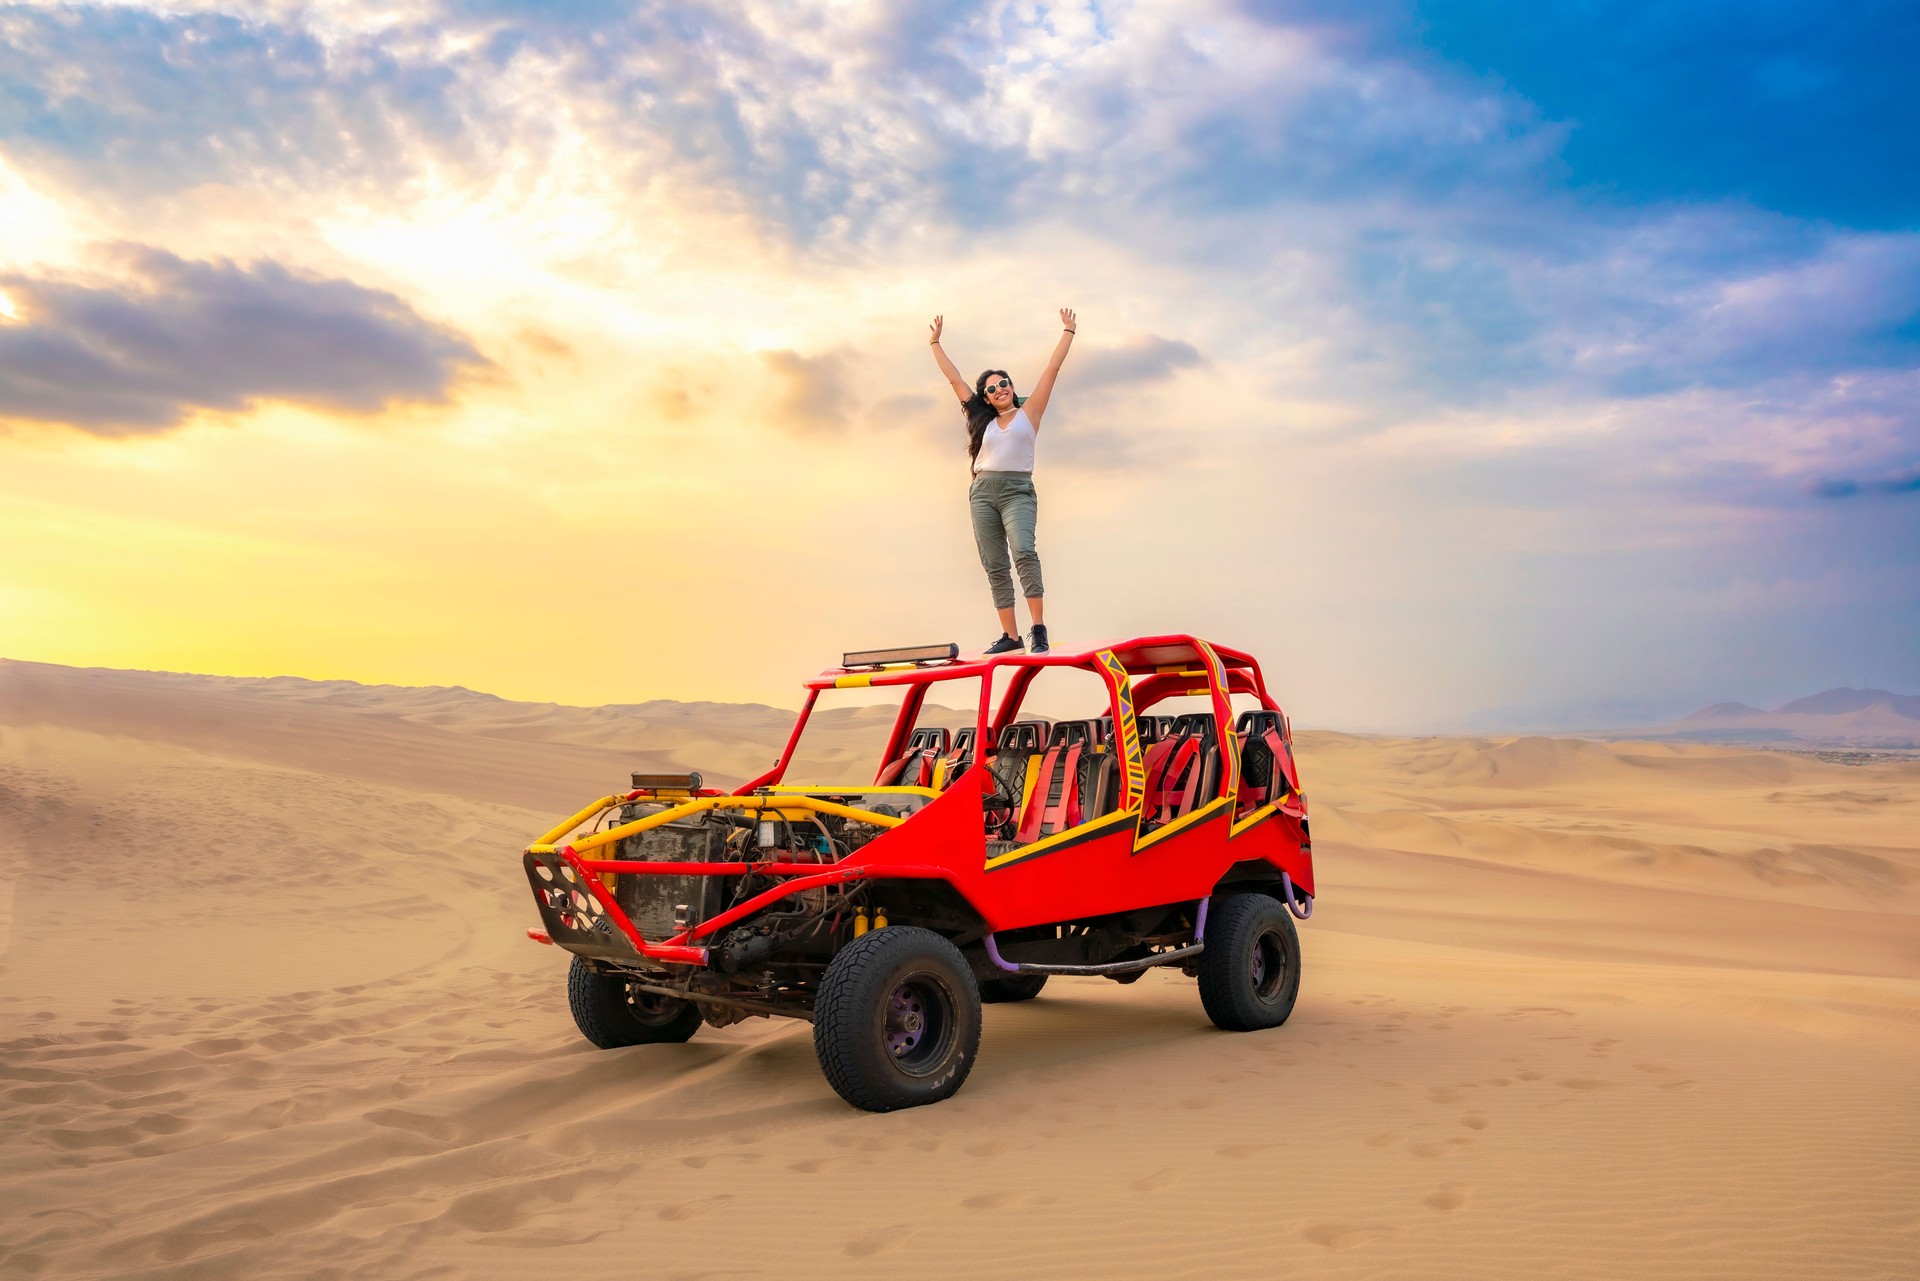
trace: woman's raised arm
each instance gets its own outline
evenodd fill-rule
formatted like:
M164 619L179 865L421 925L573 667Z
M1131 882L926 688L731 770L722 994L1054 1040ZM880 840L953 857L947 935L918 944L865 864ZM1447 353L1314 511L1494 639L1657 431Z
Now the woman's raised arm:
M940 345L944 321L943 316L937 315L930 324L930 344L936 363L963 405L973 398L974 390L965 380Z
M1077 330L1077 318L1073 309L1063 308L1059 312L1063 331L1045 369L1024 406L1029 420L1037 432L1058 374Z

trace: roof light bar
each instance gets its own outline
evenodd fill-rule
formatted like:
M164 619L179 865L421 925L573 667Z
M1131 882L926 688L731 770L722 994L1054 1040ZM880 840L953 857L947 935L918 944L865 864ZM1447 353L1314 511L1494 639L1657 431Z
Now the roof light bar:
M696 792L702 787L702 776L697 771L679 774L634 772L631 776L633 789L653 791L679 791Z
M960 648L954 642L946 644L851 652L844 654L842 664L843 668L875 667L893 664L911 663L915 664L957 660Z

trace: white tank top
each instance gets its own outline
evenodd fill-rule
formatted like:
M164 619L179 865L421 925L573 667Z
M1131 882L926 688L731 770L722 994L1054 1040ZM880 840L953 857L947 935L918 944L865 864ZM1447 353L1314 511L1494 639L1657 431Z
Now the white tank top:
M1022 408L1017 410L1004 428L992 421L986 426L973 468L974 473L992 471L1032 473L1035 463L1036 430Z

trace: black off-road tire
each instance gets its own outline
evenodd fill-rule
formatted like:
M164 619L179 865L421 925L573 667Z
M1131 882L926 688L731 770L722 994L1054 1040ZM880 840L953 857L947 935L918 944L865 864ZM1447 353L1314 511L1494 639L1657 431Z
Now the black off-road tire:
M627 981L617 975L595 972L577 955L571 961L568 978L568 1001L577 1026L587 1040L602 1050L651 1043L681 1043L687 1041L702 1024L701 1012L693 1002L630 991Z
M1008 1003L1028 1001L1037 997L1045 986L1049 976L1045 974L1018 974L981 981L979 987L982 1003Z
M883 1112L940 1101L953 1095L963 1085L977 1055L981 1029L981 996L973 974L957 948L945 938L925 928L892 925L855 939L834 957L821 981L814 1008L814 1043L821 1068L831 1086L849 1103L866 1111Z
M1199 958L1198 986L1206 1014L1216 1026L1229 1031L1254 1031L1283 1025L1293 1009L1300 985L1300 948L1292 917L1281 901L1261 893L1237 893L1213 897L1209 910L1204 949Z

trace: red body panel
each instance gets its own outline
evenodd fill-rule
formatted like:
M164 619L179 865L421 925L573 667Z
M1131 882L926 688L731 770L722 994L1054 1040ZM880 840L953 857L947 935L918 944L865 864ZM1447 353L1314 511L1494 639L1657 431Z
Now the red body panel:
M1311 854L1303 839L1304 813L1297 807L1283 807L1273 809L1264 817L1245 827L1230 839L1229 850L1232 862L1261 859L1285 871L1295 886L1310 896L1315 893Z

